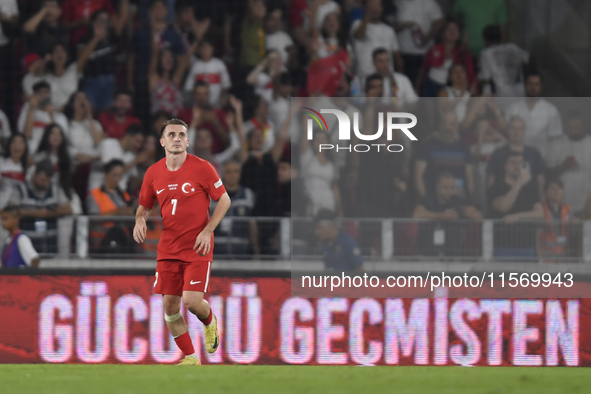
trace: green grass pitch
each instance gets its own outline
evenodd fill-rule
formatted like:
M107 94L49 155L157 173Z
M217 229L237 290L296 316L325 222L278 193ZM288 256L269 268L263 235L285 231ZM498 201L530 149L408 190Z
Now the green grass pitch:
M589 393L591 385L591 368L571 368L441 367L368 367L322 366L199 366L193 367L167 366L93 365L0 365L0 393L5 394L69 394L73 393L88 394L183 394L202 393L206 394L223 393L324 393L349 393L370 394L377 393L422 394L427 393L448 394L496 394Z

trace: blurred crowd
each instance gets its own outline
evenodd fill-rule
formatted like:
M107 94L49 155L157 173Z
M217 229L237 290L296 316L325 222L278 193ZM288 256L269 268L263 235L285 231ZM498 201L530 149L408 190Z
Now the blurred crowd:
M541 218L548 222L541 235L543 251L556 252L566 236L564 223L575 217L586 219L591 215L591 140L580 112L562 113L542 95L544 81L525 50L506 40L507 13L505 0L457 0L442 6L437 0L221 0L213 2L177 0L4 0L0 2L0 207L19 206L23 230L55 229L57 217L76 214L133 216L144 171L165 155L158 140L161 123L175 116L189 123L190 152L211 162L222 178L233 202L229 217L313 216L323 208L343 217L392 218L414 217L440 221L493 218L509 223ZM300 129L302 122L289 122L291 97L314 97L330 108L340 108L346 113L361 112L364 129L375 132L377 112L408 110L424 113L428 124L413 144L400 135L403 153L334 155L316 150L319 144L337 141L334 124L325 132L316 132L311 142ZM278 249L277 226L246 221L221 224L217 236L241 254L275 253ZM93 229L97 249L124 237L105 223ZM514 97L510 105L500 106L495 97ZM158 240L159 228L153 228L152 240Z

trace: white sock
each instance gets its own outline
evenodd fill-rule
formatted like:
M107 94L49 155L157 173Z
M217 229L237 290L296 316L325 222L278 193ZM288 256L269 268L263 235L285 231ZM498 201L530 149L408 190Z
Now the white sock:
M216 316L212 316L212 319L210 324L206 325L204 324L205 327L209 327L214 323L215 317Z
M187 357L194 358L192 359L197 359L197 360L199 359L197 355L195 354L197 353L193 353L193 354L186 356Z

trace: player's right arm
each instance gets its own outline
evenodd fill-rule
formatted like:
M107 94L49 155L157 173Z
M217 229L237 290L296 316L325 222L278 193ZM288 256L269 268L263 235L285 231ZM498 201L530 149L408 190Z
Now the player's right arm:
M135 224L133 232L133 237L136 242L141 243L146 239L147 229L147 219L149 218L150 212L156 201L156 195L153 188L153 178L152 173L153 167L151 167L146 171L141 188L138 208L136 212Z
M150 213L148 209L141 205L139 205L136 214L136 218L133 233L134 240L139 243L141 243L145 240L147 232L147 221Z

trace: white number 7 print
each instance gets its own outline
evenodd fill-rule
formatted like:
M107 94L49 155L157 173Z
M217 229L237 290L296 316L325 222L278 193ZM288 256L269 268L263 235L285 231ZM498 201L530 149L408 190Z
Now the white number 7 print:
M175 215L177 207L177 204L178 200L176 199L172 199L171 201L173 205L172 214L173 215Z

